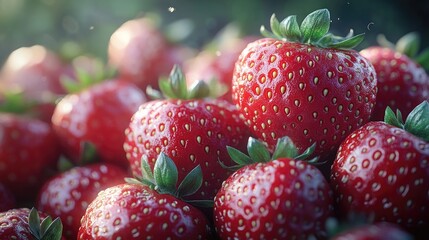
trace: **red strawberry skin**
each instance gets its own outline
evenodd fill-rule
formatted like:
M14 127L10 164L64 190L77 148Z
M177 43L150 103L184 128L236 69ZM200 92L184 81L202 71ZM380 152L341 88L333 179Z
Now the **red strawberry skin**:
M58 103L53 115L52 122L53 128L58 137L64 152L72 161L77 162L81 154L81 142L88 141L94 144L102 161L117 164L122 166L128 169L128 163L122 147L124 131L128 125L131 117L141 104L145 102L146 98L143 92L132 83L112 79L92 86L82 91L75 94L70 94L66 96Z
M64 70L65 65L55 53L41 45L34 45L32 46L19 48L13 51L7 58L1 69L0 76L2 87L10 91L22 91L25 99L37 103L33 110L37 117L49 123L55 107L55 99L60 94L64 94L65 90L60 83L60 77Z
M129 177L127 172L115 165L111 164L96 163L96 164L75 167L65 172L58 174L45 182L36 200L37 209L48 214L53 218L58 217L62 220L63 226L63 235L70 239L76 239L80 224L80 220L84 214L88 205L94 200L100 191L124 182L124 177Z
M0 239L34 240L34 236L31 234L29 225L28 218L30 211L30 209L26 208L14 208L0 213ZM48 216L44 212L38 211L41 221Z
M382 223L369 224L350 229L330 239L334 240L409 240L413 239L411 235L400 228L395 224L384 222L380 222Z
M325 222L333 213L333 201L332 192L328 183L319 170L306 162L283 158L266 163L251 164L241 168L231 175L223 184L215 198L214 213L214 220L216 229L221 239L306 239L312 235L321 237L326 236L325 227Z
M354 132L342 143L332 167L331 181L339 212L345 215L352 212L356 212L371 215L377 221L386 221L396 223L408 230L428 228L429 224L429 144L405 131L382 122L370 122Z
M179 172L179 183L183 180L187 173L197 166L202 166L204 184L192 198L199 199L213 199L222 182L230 175L230 171L223 168L218 161L222 161L227 165L232 163L225 146L231 146L242 150L246 149L246 143L249 133L247 128L240 118L240 115L235 106L226 101L220 100L155 100L142 105L132 118L129 126L126 131L124 146L134 176L141 176L141 160L143 156L147 158L152 169L159 153L163 152L175 162Z
M200 211L188 204L170 195L163 195L158 193L146 186L137 184L120 184L102 191L93 202L89 205L85 214L82 219L82 224L79 230L78 239L85 240L126 239L208 239L208 223L205 217Z
M54 169L60 153L56 137L51 127L48 123L37 119L29 118L12 114L0 113L0 182L14 194L18 202L24 202L33 200L38 190Z
M273 149L278 138L289 135L301 152L316 142L316 149L314 154L324 157L337 148L341 142L348 134L368 121L375 103L376 91L376 77L374 69L371 64L354 50L323 49L305 44L286 42L269 38L264 38L251 43L244 49L235 65L232 87L233 100L243 114L247 124L254 135L268 144Z
M377 81L378 89L377 100L373 115L371 120L383 120L386 107L388 106L394 110L399 109L404 116L406 116L410 113L412 109L423 101L429 99L429 77L423 68L404 54L397 52L392 49L376 46L372 46L359 52L372 63L375 69L377 76Z
M149 85L155 88L158 88L158 81L161 76L167 76L174 64L180 62L187 57L188 53L181 48L174 46L168 42L166 38L160 31L151 19L145 17L134 19L127 21L117 28L109 40L108 49L108 55L109 63L117 69L120 79L132 82L144 91Z

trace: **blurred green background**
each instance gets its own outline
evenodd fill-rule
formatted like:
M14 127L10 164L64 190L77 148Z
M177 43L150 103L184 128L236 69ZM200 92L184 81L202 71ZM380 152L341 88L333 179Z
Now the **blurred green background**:
M276 13L279 20L296 13L300 22L308 13L320 8L328 8L331 13L331 32L340 35L346 35L351 27L357 33L366 32L366 40L358 48L362 48L376 43L376 35L382 33L389 39L395 41L401 36L412 31L418 31L422 38L422 46L429 47L429 1L415 0L273 0L267 1L245 0L98 0L0 0L0 62L4 61L8 54L18 47L42 44L55 51L59 51L66 46L74 46L84 53L106 58L107 54L106 50L110 35L124 22L151 12L159 14L164 26L181 19L188 19L193 25L193 33L181 41L184 44L198 48L211 39L216 32L230 22L235 22L244 34L259 34L260 25L269 25L269 19L272 13Z

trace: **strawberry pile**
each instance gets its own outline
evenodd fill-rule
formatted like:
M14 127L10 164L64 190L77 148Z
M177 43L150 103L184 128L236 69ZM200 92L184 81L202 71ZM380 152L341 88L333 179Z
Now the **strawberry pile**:
M205 49L190 49L183 44L170 42L151 18L144 17L127 21L116 30L110 38L106 63L92 56L80 56L67 61L44 46L23 47L12 52L0 70L0 239L295 239L425 239L429 221L429 51L419 52L418 33L407 34L395 44L381 38L380 44L358 51L353 49L365 39L363 34L340 37L329 32L331 20L327 8L310 12L299 24L295 14L279 21L274 14L270 20L271 31L261 26L261 36L222 36L222 41L214 41Z

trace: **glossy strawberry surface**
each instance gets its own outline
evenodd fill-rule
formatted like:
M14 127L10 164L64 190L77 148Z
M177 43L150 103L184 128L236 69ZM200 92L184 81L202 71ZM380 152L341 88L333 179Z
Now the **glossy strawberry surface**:
M0 182L14 194L18 201L31 201L43 183L54 170L60 153L57 139L50 125L44 121L12 114L0 113Z
M223 161L226 165L231 162L225 146L233 146L241 149L245 149L245 142L249 135L248 130L240 118L236 108L227 101L219 100L156 100L144 103L134 115L126 132L124 147L134 176L141 176L141 161L142 157L148 158L151 169L161 151L173 159L179 171L179 182L183 179L186 174L199 164L202 168L204 183L200 190L193 197L199 199L213 199L223 180L231 173L222 167L219 161Z
M332 216L333 204L332 192L328 183L318 169L306 162L283 158L266 163L259 163L245 166L238 170L225 181L215 198L214 215L215 227L221 239L305 239L311 236L326 237L325 222L328 217Z
M146 186L138 184L122 184L103 190L90 205L82 219L82 224L79 230L78 239L85 240L120 239L208 239L208 227L206 218L200 211L188 204L170 195L163 195L158 193Z
M182 52L172 46L167 40L156 24L151 18L143 17L126 21L114 31L110 38L108 46L108 55L109 63L118 70L119 78L132 82L145 91L148 86L158 87L157 81L160 77L168 74L174 63L182 60Z
M64 152L72 161L77 162L82 153L81 148L82 143L86 141L90 142L94 144L101 159L106 162L118 164L127 169L128 165L122 146L124 130L126 129L131 117L141 104L146 101L145 94L137 87L134 84L117 80L107 80L107 81L94 85L77 93L65 96L57 105L52 120L53 129L57 135Z
M407 229L420 229L428 226L429 222L429 183L429 144L406 131L382 122L370 122L354 132L342 143L332 167L331 183L335 194L338 210L342 215L354 212L362 213L378 221L386 221L396 223Z
M325 156L336 149L343 139L354 130L368 121L375 103L376 91L376 77L374 69L371 64L354 50L344 50L316 47L300 43L287 42L270 38L263 38L248 45L241 54L236 64L232 88L233 100L243 114L247 124L255 136L264 141L272 148L279 137L289 136L301 150L307 148L314 143L318 144L314 155Z
M63 223L63 235L70 239L76 239L80 224L80 220L89 204L94 200L100 191L124 182L124 178L128 176L127 172L115 165L109 164L96 163L90 165L73 167L69 170L58 174L47 180L39 192L36 202L37 209L46 213L53 217L60 217Z
M375 69L377 76L378 91L376 104L372 118L374 120L383 120L385 110L387 106L391 107L394 111L399 110L405 115L409 114L411 110L423 101L429 99L429 77L423 68L417 63L406 55L389 48L374 46L365 49L359 52L372 63Z

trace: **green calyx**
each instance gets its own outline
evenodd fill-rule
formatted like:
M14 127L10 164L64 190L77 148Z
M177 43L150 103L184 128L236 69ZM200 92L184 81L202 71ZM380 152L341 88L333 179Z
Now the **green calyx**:
M424 50L420 52L421 42L420 35L416 32L410 32L398 39L396 43L393 43L386 39L385 35L380 35L376 38L380 46L387 47L406 55L412 59L413 59L418 63L427 71L429 71L429 47Z
M428 101L423 101L411 111L404 122L401 112L397 110L396 115L390 107L386 107L384 121L389 124L405 130L418 137L428 142L429 140L429 105Z
M210 89L208 85L203 81L198 81L193 85L188 88L185 76L182 71L182 70L178 65L174 65L172 69L168 78L161 78L159 81L159 87L160 91L156 90L149 86L146 90L147 95L153 99L162 99L166 98L173 99L184 99L182 100L191 99L201 99L210 96Z
M80 142L80 155L78 160L77 158L77 162L71 162L73 161L64 156L60 156L59 160L57 164L57 168L60 172L64 172L76 166L83 166L98 162L100 160L99 158L99 154L96 147L92 142L88 141L84 141Z
M108 66L99 59L95 58L84 58L82 57L85 62L85 67L73 65L73 66L76 77L74 78L64 75L60 79L61 83L64 88L69 93L74 93L79 92L91 86L111 78L116 75L116 70Z
M34 101L26 100L24 96L24 92L20 91L5 91L1 93L0 106L0 112L17 113L31 113L31 110L40 103Z
M295 15L290 16L279 22L274 13L270 19L271 33L262 25L260 31L263 36L290 42L297 42L304 43L324 48L328 48L349 49L354 47L361 43L364 38L364 34L354 35L352 29L347 36L343 37L332 35L329 31L331 20L329 11L326 9L320 9L310 13L302 22L300 26Z
M247 145L247 149L248 155L244 153L233 147L227 146L227 150L229 155L236 165L232 166L227 166L220 162L223 167L234 171L244 166L255 163L263 163L282 158L289 158L297 160L305 160L311 163L317 163L318 157L308 159L313 153L315 149L316 145L314 144L307 149L303 153L299 153L297 148L293 142L289 137L283 137L278 139L278 140L274 151L272 155L264 143L252 137L249 137Z
M50 216L46 217L42 222L38 213L38 211L34 208L33 207L30 211L28 218L29 225L31 234L38 240L60 240L62 237L63 226L61 221L59 217L53 220Z
M126 178L127 183L143 184L148 186L161 194L168 194L180 199L193 205L203 207L213 207L213 200L187 200L183 198L194 195L202 185L203 181L203 176L201 167L198 165L188 173L182 181L178 185L178 170L173 160L164 153L161 152L156 161L152 172L152 170L147 159L144 155L141 162L142 176L141 178Z

